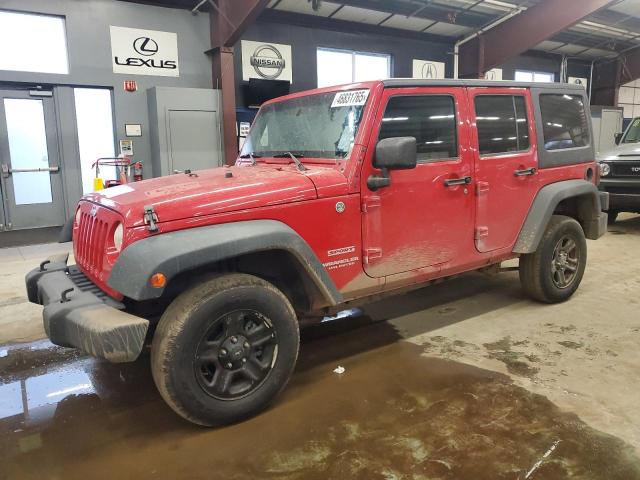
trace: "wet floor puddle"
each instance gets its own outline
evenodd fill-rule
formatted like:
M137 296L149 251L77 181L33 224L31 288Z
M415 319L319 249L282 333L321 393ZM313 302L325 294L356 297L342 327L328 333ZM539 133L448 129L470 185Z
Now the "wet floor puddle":
M426 357L418 346L399 340L394 328L384 323L326 336L331 327L306 333L298 369L288 389L268 412L238 425L214 430L191 426L176 416L161 400L150 378L148 356L135 364L115 365L79 356L43 343L8 349L0 362L0 479L150 478L229 479L327 479L331 478L386 479L608 479L640 480L640 461L623 441L591 429L573 415L562 412L546 399L513 385L507 377L467 365ZM338 364L346 368L343 374L332 373Z

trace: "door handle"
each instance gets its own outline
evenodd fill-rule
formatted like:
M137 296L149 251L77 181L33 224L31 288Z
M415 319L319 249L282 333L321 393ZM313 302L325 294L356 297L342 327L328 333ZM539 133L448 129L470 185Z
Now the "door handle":
M444 186L446 187L458 185L465 185L469 184L472 180L470 176L466 176L464 177L453 179L448 179L444 181Z
M6 178L13 173L23 173L46 172L55 173L59 172L60 168L58 165L50 167L43 168L23 169L13 169L7 164L2 164L1 171L2 169L2 175Z
M515 170L513 175L517 177L528 176L536 174L537 170L535 167L531 167L531 168L519 170Z

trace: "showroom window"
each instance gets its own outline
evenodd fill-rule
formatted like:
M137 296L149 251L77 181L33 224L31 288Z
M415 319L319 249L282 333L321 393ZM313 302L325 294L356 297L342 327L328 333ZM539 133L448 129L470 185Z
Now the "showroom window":
M561 94L544 94L539 96L545 146L546 150L554 150L589 146L590 139L588 123L582 96Z
M524 70L516 70L514 78L516 81L529 82L555 82L555 77L553 73L532 71Z
M411 136L416 138L417 142L418 162L433 162L458 157L458 151L454 100L451 96L441 95L431 96L395 96L390 98L383 117L379 137L379 141L386 138Z
M524 97L507 95L478 95L475 99L476 122L478 134L478 142L481 155L488 155L527 150L529 146L529 131Z
M99 157L111 157L115 156L114 145L114 134L111 90L104 88L74 88L74 96L82 180L83 194L93 192L93 180L95 176L95 170L92 166ZM109 166L100 167L100 177L104 179L116 179L115 167Z
M61 74L69 74L64 17L40 15L0 11L0 46L0 70L35 72ZM10 45L10 48L3 48Z
M317 53L317 69L318 87L324 87L363 81L384 79L391 77L391 56L384 54L355 52L353 51L318 48Z

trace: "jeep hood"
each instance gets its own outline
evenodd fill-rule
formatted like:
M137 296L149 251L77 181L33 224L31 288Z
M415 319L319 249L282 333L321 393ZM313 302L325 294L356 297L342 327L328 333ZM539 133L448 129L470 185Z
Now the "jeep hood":
M640 141L635 143L623 143L613 148L599 153L598 158L599 161L626 160L640 160Z
M307 172L300 172L292 165L259 165L255 166L236 166L197 171L190 174L177 174L114 187L87 195L83 198L119 212L124 217L127 228L143 225L144 206L153 206L161 223L176 220L301 201L316 199L317 193L315 185L308 174L314 170L328 170L313 167Z

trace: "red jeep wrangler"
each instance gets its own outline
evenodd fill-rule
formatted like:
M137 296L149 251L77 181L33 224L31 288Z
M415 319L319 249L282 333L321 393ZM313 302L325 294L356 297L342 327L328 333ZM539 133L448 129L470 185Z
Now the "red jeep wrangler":
M233 422L262 410L283 389L294 369L299 347L299 320L327 316L369 297L421 287L434 280L487 267L518 257L522 287L533 299L549 303L565 301L577 290L587 262L586 238L597 239L606 231L608 194L597 189L599 175L594 156L587 99L583 88L560 84L529 84L506 82L395 79L314 90L273 100L262 105L235 166L180 174L117 187L83 197L77 208L72 230L75 265L67 265L67 258L50 258L26 276L29 301L44 305L44 324L50 341L117 362L134 361L150 340L152 373L161 395L176 412L196 424L211 425Z

